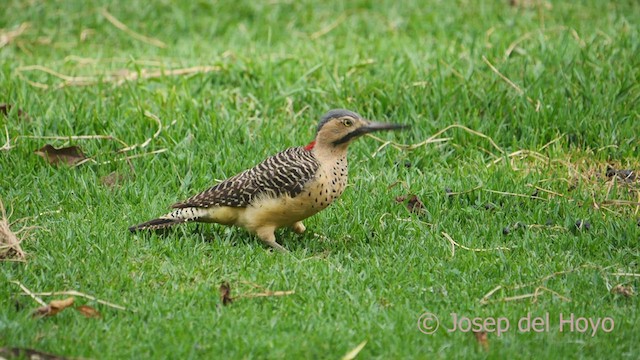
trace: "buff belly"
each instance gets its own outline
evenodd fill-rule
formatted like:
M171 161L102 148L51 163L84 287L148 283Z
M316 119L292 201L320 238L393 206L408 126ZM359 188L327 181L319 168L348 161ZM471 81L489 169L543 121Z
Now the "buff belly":
M292 198L287 196L285 197L260 199L240 213L236 225L255 231L259 228L272 226L276 228L288 227L315 214L330 204L321 207L311 203L303 197L299 196Z

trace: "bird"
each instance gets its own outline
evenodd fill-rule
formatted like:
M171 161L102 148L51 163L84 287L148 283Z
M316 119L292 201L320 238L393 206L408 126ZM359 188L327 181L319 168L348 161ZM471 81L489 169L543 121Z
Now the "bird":
M155 219L129 227L130 232L145 230L158 230L189 222L216 223L241 227L256 235L264 243L279 252L288 252L276 241L275 230L286 226L301 235L306 229L302 221L325 209L341 196L347 184L348 174L347 151L350 144L360 137L371 132L393 130L408 127L400 124L370 121L364 118L357 113L346 109L333 109L324 114L319 121L314 139L305 146L292 147L267 158L259 164L221 182L185 200L172 205L173 211Z

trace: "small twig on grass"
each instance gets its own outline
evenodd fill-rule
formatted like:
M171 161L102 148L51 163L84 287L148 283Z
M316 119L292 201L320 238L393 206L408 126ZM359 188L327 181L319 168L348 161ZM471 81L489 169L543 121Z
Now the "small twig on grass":
M16 68L17 75L25 79L30 85L47 90L51 85L31 81L25 78L23 72L30 71L39 71L47 73L64 81L62 81L54 87L58 89L70 86L88 86L103 83L111 83L118 86L128 81L134 81L140 79L145 79L156 78L164 76L178 76L212 72L221 70L219 66L198 66L186 68L167 70L156 70L150 71L146 69L142 69L138 71L123 70L114 72L110 74L100 74L88 77L84 76L75 77L62 74L48 68L37 65L32 66L27 66Z
M4 31L0 32L0 49L9 44L15 39L21 35L29 26L29 23L24 23L20 24L18 28L14 30Z
M295 294L295 291L292 290L288 291L273 291L269 290L264 287L254 283L240 280L239 282L261 290L260 292L254 293L248 293L242 294L232 297L231 294L231 287L227 281L223 282L220 287L221 297L223 305L227 305L239 299L244 298L272 297L285 296Z
M498 285L484 295L479 301L481 304L485 305L494 302L514 301L533 297L535 299L540 292L540 290L548 291L566 301L571 301L569 298L565 297L554 291L540 285L550 279L579 271L583 269L593 269L602 272L608 268L588 264L584 264L576 268L552 273L534 281L522 284L513 285L513 286ZM491 297L498 291L502 289L507 290L507 289L516 290L532 286L536 286L534 293L531 293L513 296L501 298L496 300L490 300Z
M260 290L262 291L258 293L253 293L241 294L233 298L235 299L242 298L270 297L273 296L285 296L295 294L295 290L283 291L271 291L260 285L247 281L240 280L239 282L248 285Z
M19 286L25 294L32 298L42 306L47 306L46 302L45 302L38 296L58 296L62 295L82 297L87 299L115 309L126 311L127 309L120 305L105 301L84 293L73 290L56 292L47 292L35 293L30 290L20 282L16 280L9 281Z
M156 132L153 135L153 136L147 139L141 144L135 144L122 149L118 150L118 153L126 152L138 148L143 148L149 145L151 141L157 138L160 134L162 130L162 123L158 117L154 114L146 110L144 112L144 116L153 120L156 122L158 127Z
M144 115L156 122L158 126L156 132L151 137L147 138L144 142L139 144L129 145L115 136L107 135L90 135L68 136L41 136L21 135L16 137L16 140L20 138L58 140L110 140L118 143L124 147L117 151L116 154L124 153L139 148L141 149L146 147L155 139L159 136L163 128L161 121L157 116L150 112L145 110ZM99 163L92 157L89 157L75 164L74 163L74 168L88 162L93 162L99 165L109 164L118 161L128 161L132 159L144 156L153 155L167 151L167 149L160 149L151 152L129 156L119 159L106 161ZM165 129L176 123L175 119L171 124L166 126ZM3 146L0 150L4 150Z
M484 55L482 58L483 60L491 69L495 73L500 77L508 84L517 91L520 96L524 95L524 91L517 85L507 77L500 72Z
M54 70L44 66L38 65L30 65L26 66L18 67L16 70L19 75L21 75L23 71L39 71L51 75L64 81L68 83L85 83L94 81L95 79L94 77L80 76L71 76L60 73ZM42 85L47 86L46 83Z
M497 251L498 250L509 250L511 249L506 247L484 248L470 248L460 244L453 240L451 236L445 232L441 232L441 233L449 242L451 246L451 248L452 258L455 254L455 248L456 246L461 248L465 250L477 252Z
M88 162L93 162L91 163L97 164L97 161L93 158L95 157L88 157L72 165L72 167L77 167L82 165Z
M418 219L411 218L407 218L393 217L393 214L389 213L383 213L380 217L378 221L380 225L384 225L384 224L383 220L387 217L392 217L396 221L412 223L418 223L431 227L435 225Z
M597 204L598 208L601 206L606 206L610 205L617 206L640 206L640 202L638 202L626 200L612 199L614 200L606 200L601 202Z
M554 273L547 275L537 280L527 283L514 286L513 289L518 289L541 283L558 276L573 273L579 271L583 269L592 269L601 271L605 269L603 267L588 264L584 264L576 268L554 272Z
M540 191L556 196L560 197L564 197L564 195L541 187L532 184L528 184L525 186L532 187L537 190Z
M514 167L513 163L513 159L518 156L522 158L528 157L532 157L536 159L544 162L549 164L549 158L546 156L535 151L527 150L517 150L517 151L507 154L506 157L511 159L511 167ZM492 161L491 163L487 164L487 168L492 166L504 160L504 157L499 157Z
M541 151L553 144L559 141L565 137L565 135L563 134L550 141L541 147L540 148L538 151Z
M561 295L557 292L545 287L541 286L535 289L534 293L523 294L510 297L505 297L496 301L500 302L504 302L515 301L529 298L533 298L532 302L536 302L539 295L543 294L545 291L549 292L563 300L571 303L571 299Z
M179 76L213 72L222 69L218 66L194 66L194 67L166 70L158 70L149 72L143 69L139 72L129 72L121 76L114 74L109 82L113 82L116 85L120 85L125 82L134 80L156 78L164 76Z
M103 161L105 162L98 163L95 165L104 165L109 164L120 161L128 161L132 159L138 158L146 156L159 154L167 151L169 150L165 148L157 150L146 153L138 154L126 157L113 160Z
M484 55L482 58L485 63L489 66L494 73L495 73L514 89L515 89L517 93L521 96L525 96L527 100L532 104L536 104L536 112L538 112L541 105L540 101L535 101L531 98L525 94L524 90L523 90L517 85L507 77L500 72Z
M370 134L366 135L376 140L383 143L372 155L373 157L384 148L389 145L399 150L412 150L431 143L444 142L451 140L451 138L438 138L439 135L453 128L461 129L469 133L480 137L489 141L493 147L503 154L506 152L497 145L495 141L490 137L480 132L471 129L463 125L456 124L452 124L437 132L427 139L419 143L411 144L401 144L391 141L387 141Z
M285 296L295 294L295 290L283 291L275 291L265 290L264 292L258 293L250 293L237 295L234 299L247 298L268 297Z
M505 52L504 58L506 59L510 57L514 49L522 42L528 39L534 35L538 30L534 31L531 31L524 34L514 40L507 48Z
M75 140L109 140L117 142L123 146L128 147L129 145L123 141L113 136L109 135L92 135L60 136L42 136L22 135L16 136L16 140L20 138L36 139L53 140L66 140L70 141Z
M640 277L640 273L628 273L616 272L618 273L614 273L608 274L612 276L629 277Z
M126 33L130 36L135 39L154 46L162 48L166 48L167 46L165 43L157 39L140 34L132 30L127 26L116 18L105 9L102 9L100 12L109 22L117 28Z
M40 296L58 296L62 295L82 297L87 299L109 307L124 311L128 310L123 306L119 305L103 300L97 298L93 296L80 292L73 290L66 290L68 291L49 292L33 293L33 295ZM130 311L135 311L134 309Z
M536 287L534 293L529 293L501 298L493 301L489 301L489 297L499 290L504 288L500 285L499 285L486 294L479 302L484 305L491 303L500 302L507 302L520 300L524 299L533 298L533 302L537 301L538 296L546 291L550 292L565 301L570 302L571 299L561 295L557 292L550 289L542 286Z
M559 26L538 30L528 32L522 35L512 42L507 48L505 52L504 58L506 59L510 57L512 53L519 44L535 35L539 32L546 32L565 31L569 30L571 34L578 43L580 47L584 47L585 45L584 41L579 37L575 29L564 26Z
M28 289L28 288L18 281L14 280L15 281L9 281L19 286L24 293L32 298L39 304L42 306L47 306L46 302L45 302L39 297Z
M93 65L103 63L125 63L138 65L149 66L162 67L168 65L160 60L144 59L118 58L117 57L111 58L88 58L82 57L75 55L70 55L65 57L62 61L65 63L74 62L81 66L88 65Z
M0 146L0 151L9 151L12 147L10 143L10 138L8 133L8 129L6 125L5 126L5 130L6 140L5 144L1 147Z
M486 304L488 303L488 299L496 292L504 288L504 286L502 285L498 285L488 292L480 299L480 303L482 304Z

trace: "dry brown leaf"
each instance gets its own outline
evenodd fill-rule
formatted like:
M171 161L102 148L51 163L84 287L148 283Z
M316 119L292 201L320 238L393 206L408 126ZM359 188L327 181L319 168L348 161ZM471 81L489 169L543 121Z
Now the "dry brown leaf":
M484 331L478 331L480 332L473 331L474 335L477 341L482 347L485 352L489 350L488 334Z
M26 256L20 245L20 239L18 239L14 232L11 231L2 200L0 202L0 260L7 259L15 259L22 262Z
M222 303L226 306L227 305L233 302L233 298L231 296L231 291L230 286L228 282L223 282L220 287L220 294Z
M635 181L637 177L636 173L632 170L628 169L621 169L623 170L613 168L609 165L607 165L607 167L605 175L609 178L614 177L614 176L626 182L631 182Z
M70 297L62 300L52 300L47 306L43 306L35 310L33 316L38 317L53 316L65 309L73 305L75 299L74 297Z
M409 211L417 214L421 214L425 209L425 205L417 196L412 194L407 195L399 196L395 198L395 202L401 203L407 200L406 206Z
M87 318L101 318L101 314L94 308L87 305L83 305L76 307L77 312L78 311Z
M35 151L34 153L42 157L48 161L52 165L56 165L62 163L69 165L73 165L78 163L86 159L86 157L80 148L76 146L66 147L60 148L56 148L49 144L47 144L41 148Z
M4 116L8 116L8 115L11 110L13 106L9 104L3 103L1 104L0 105L0 113L4 115ZM27 113L20 109L18 109L17 112L17 116L22 119L28 120L28 118L29 118Z
M636 294L632 286L625 286L621 284L618 284L611 289L611 293L614 294L622 295L625 297L630 297Z
M424 209L425 211L425 206L423 202L415 195L412 195L409 199L407 205L407 207L411 212L416 213L421 213Z
M418 214L422 213L425 209L425 205L417 196L412 194L406 195L395 197L395 201L399 203L405 202L408 199L406 206L409 211Z
M0 349L0 359L12 359L16 358L18 359L41 360L64 360L68 358L47 353L32 349L15 347L4 347Z

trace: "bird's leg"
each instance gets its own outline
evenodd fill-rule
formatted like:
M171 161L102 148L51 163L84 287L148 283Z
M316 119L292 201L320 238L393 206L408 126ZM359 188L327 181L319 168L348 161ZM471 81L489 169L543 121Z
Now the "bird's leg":
M297 233L300 234L305 233L303 232L307 229L301 221L297 221L299 222L294 223L291 227L292 230Z
M287 253L288 251L283 247L276 242L274 231L275 231L275 227L271 226L269 227L265 227L257 229L256 234L263 242L271 247L275 250L282 253Z

